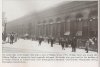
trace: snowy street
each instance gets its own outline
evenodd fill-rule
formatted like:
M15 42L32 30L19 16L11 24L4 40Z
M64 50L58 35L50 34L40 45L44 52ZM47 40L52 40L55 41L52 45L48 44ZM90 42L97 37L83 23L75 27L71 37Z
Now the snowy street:
M40 45L38 45L38 41L27 40L19 39L18 41L13 44L8 43L4 44L2 44L2 49L3 53L26 53L39 52L59 52L72 53L72 48L70 47L64 49L66 50L62 50L61 45L60 45L57 43L53 45L55 46L51 47L51 45L46 42L42 42L42 44ZM83 49L79 49L77 48L75 53L84 53L87 52ZM96 53L98 52L89 51L89 53Z

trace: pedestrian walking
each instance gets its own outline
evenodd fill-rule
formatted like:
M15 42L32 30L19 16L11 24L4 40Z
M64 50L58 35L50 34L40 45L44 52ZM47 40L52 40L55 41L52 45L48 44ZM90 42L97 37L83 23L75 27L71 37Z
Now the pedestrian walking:
M73 37L71 45L72 49L72 52L76 52L76 49L77 41L76 37Z
M48 45L50 41L50 40L49 36L48 39Z
M14 35L13 32L10 36L10 44L13 44L14 39Z
M90 44L89 40L87 40L85 46L86 53L88 53L89 45Z
M51 41L51 47L53 47L54 42L54 38L52 36Z
M62 51L63 50L65 50L65 41L63 37L61 40Z
M43 38L41 37L39 37L39 44L40 46L43 40Z
M65 47L68 47L68 38L66 38L65 41Z
M4 42L4 33L2 33L2 39Z

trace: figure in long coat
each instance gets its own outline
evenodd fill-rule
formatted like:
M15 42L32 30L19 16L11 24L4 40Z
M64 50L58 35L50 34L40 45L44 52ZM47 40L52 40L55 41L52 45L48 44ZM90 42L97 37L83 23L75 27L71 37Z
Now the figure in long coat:
M89 45L90 44L89 40L87 40L85 45L86 49L85 47L86 53L88 53Z
M13 44L14 39L14 35L12 33L10 36L10 44Z
M68 39L66 37L65 43L65 47L68 47Z
M43 40L43 38L41 37L39 37L39 44L40 46Z
M51 38L51 47L53 47L54 42L54 38Z
M76 52L77 41L76 37L73 37L71 45L72 49L72 52Z
M48 37L48 45L50 41L50 37Z
M65 41L63 37L61 40L62 51L63 50L65 50Z

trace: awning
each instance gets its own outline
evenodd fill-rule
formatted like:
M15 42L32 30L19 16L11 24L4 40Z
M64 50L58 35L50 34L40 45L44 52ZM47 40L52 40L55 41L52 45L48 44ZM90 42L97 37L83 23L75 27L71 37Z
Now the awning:
M70 35L70 32L65 32L64 35Z
M82 36L82 31L78 31L76 34L76 36Z
M28 34L23 35L26 36L28 36Z

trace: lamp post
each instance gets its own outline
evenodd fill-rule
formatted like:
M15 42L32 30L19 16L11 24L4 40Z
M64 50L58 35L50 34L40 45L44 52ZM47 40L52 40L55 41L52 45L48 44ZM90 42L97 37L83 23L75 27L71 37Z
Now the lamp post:
M3 18L4 28L4 33L3 31L4 35L4 42L6 39L7 33L6 29L7 25L7 18L5 17Z
M4 33L6 34L6 29L7 23L5 23L5 29L4 27L5 31Z

